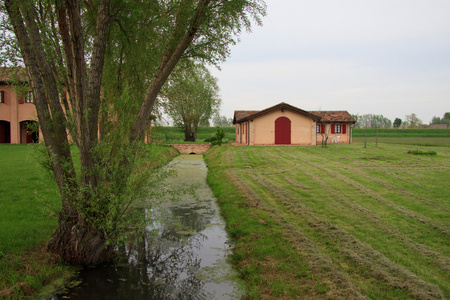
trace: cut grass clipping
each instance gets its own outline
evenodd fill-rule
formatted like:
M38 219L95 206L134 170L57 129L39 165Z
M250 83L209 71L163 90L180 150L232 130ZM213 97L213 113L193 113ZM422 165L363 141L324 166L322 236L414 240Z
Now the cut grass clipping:
M438 154L434 151L428 151L414 150L410 150L406 153L410 154L419 155L426 155L433 156Z

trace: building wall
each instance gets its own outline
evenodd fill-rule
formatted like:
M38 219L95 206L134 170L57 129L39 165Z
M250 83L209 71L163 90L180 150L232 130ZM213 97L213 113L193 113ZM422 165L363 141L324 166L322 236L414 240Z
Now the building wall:
M235 142L241 144L249 144L248 141L248 135L249 127L249 122L243 122L241 123L237 123L236 126L236 131Z
M430 124L430 128L441 129L445 129L449 128L449 124L445 124L446 123L442 124Z
M336 124L322 124L325 125L325 131L323 135L326 136L327 133L328 135L328 139L327 143L351 143L352 130L351 125L352 124L345 124L346 128L346 133L342 133L342 129L340 133L336 133L332 134L331 127L331 126ZM317 144L321 144L323 138L321 133L316 133ZM335 123L342 126L345 123Z
M274 112L268 113L253 120L251 127L253 127L253 140L251 140L251 145L275 145L275 120L281 117L286 117L291 120L291 144L296 145L316 145L315 122L311 119L303 115L287 110L282 111L280 110Z
M4 99L4 103L0 103L0 121L6 121L10 123L10 143L13 144L27 143L26 132L26 128L25 123L20 123L26 121L36 121L37 119L35 105L32 103L19 103L19 98L13 86L7 85L0 85L0 91L3 91Z

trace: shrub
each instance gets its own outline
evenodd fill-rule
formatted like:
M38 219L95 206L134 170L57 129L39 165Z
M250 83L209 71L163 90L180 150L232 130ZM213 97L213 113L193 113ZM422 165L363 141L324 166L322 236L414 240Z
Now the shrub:
M219 127L216 127L216 131L215 140L211 142L211 145L222 145L225 134L223 129Z

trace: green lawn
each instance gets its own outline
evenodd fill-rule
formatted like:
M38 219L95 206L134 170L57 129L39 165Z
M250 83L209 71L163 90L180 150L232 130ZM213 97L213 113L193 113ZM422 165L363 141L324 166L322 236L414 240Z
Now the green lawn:
M209 171L208 181L217 195L229 232L236 242L232 260L247 284L249 296L254 299L281 298L289 299L294 298L323 299L333 298L412 299L441 299L450 297L450 147L441 144L437 146L420 146L414 141L409 144L368 144L366 149L361 143L330 145L325 149L319 146L273 147L225 146L212 148L206 155ZM409 150L434 151L437 155L408 155Z
M58 212L61 206L57 185L46 170L38 163L36 157L41 147L35 144L23 145L12 145L0 144L0 258L0 300L3 292L12 289L12 298L38 297L39 293L46 292L42 289L54 280L59 280L70 273L70 268L53 255L46 253L45 245L56 228ZM172 147L157 146L153 145L148 151L148 158L151 162L150 167L158 167L165 164L172 159L175 153ZM77 164L77 151L74 147L74 159ZM23 284L23 288L18 288L19 284Z

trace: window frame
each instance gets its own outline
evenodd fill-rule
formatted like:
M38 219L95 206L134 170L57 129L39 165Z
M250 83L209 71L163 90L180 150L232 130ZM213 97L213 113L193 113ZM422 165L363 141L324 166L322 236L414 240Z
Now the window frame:
M342 125L340 124L334 124L334 133L338 134L337 133L341 134L342 132Z
M27 93L24 97L24 103L34 103L34 99L33 94L31 91Z

